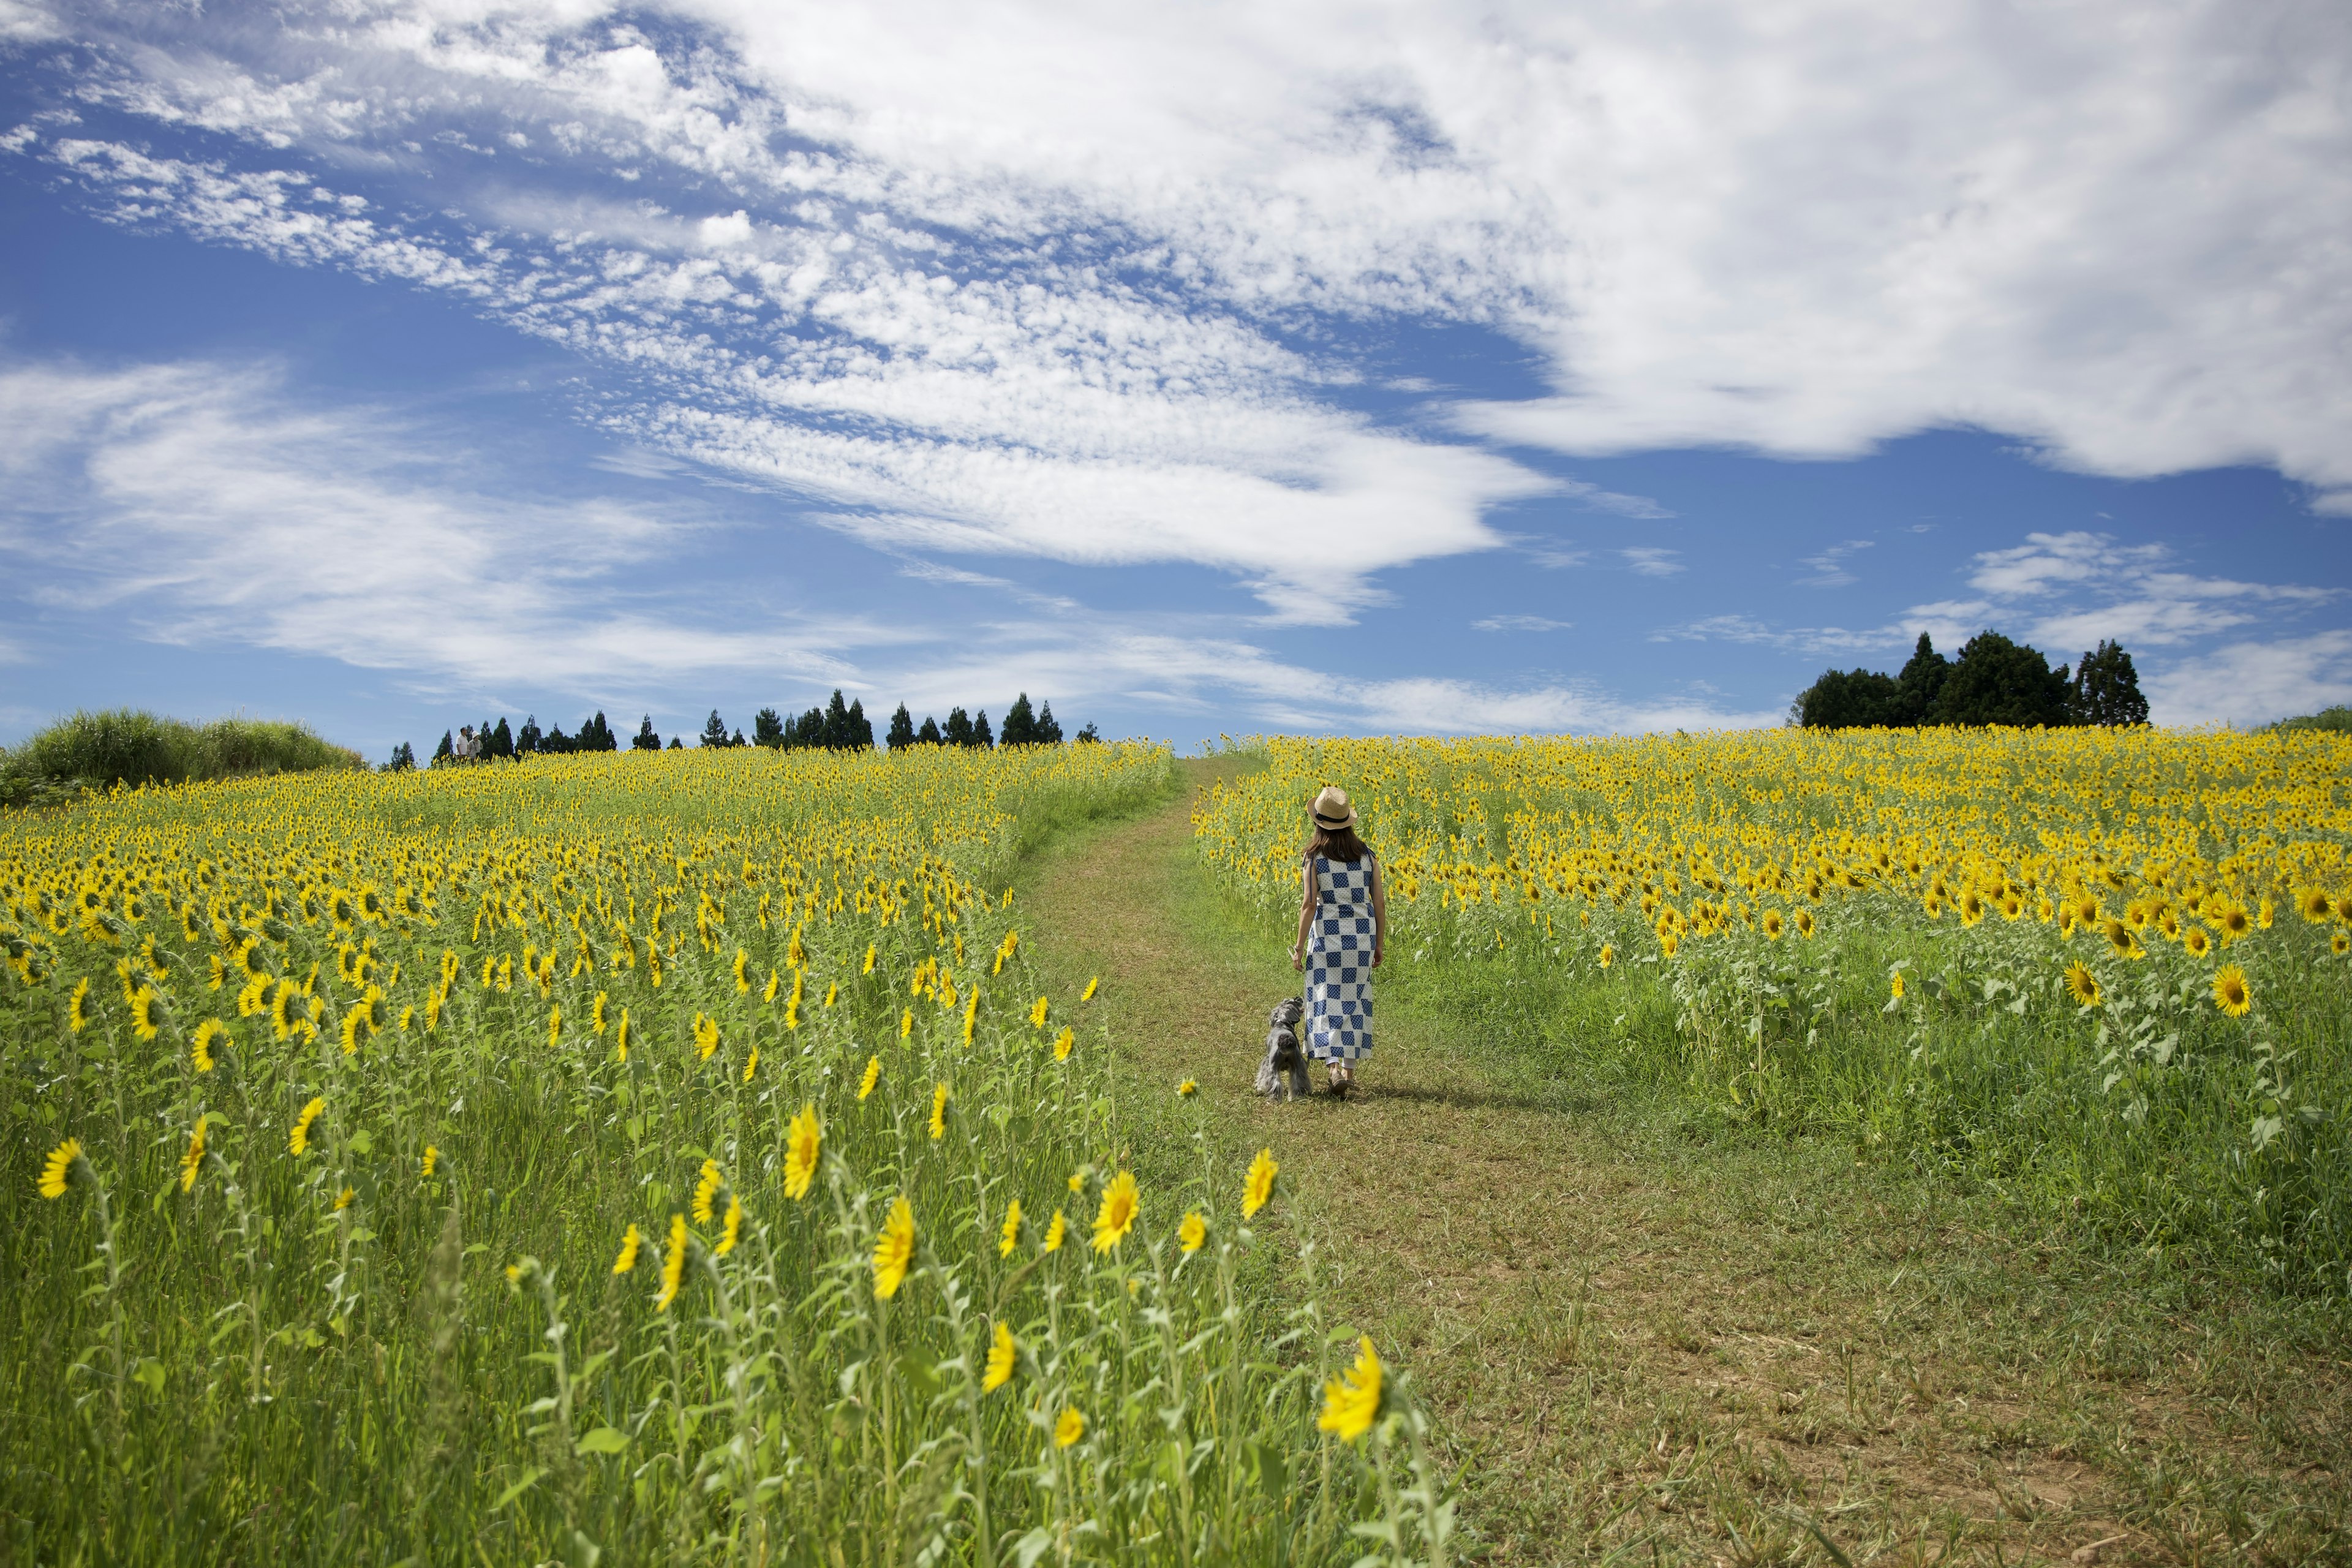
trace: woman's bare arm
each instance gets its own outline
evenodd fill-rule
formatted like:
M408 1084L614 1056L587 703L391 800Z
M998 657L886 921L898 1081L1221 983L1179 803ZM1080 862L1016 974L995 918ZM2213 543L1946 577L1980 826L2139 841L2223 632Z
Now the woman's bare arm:
M1371 888L1374 924L1374 936L1371 967L1379 967L1382 960L1387 926L1384 883L1377 857L1371 863Z
M1295 942L1291 953L1295 970L1303 970L1303 954L1308 936L1317 899L1312 865L1302 865L1303 898Z

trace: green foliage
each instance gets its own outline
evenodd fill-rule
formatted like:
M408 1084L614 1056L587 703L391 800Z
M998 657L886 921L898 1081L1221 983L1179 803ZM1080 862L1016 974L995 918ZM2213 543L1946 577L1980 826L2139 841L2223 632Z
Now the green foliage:
M1901 687L1895 679L1882 673L1858 668L1849 671L1829 670L1797 698L1792 707L1791 719L1801 727L1833 729L1885 727L1907 722Z
M725 748L730 744L729 729L715 708L710 712L697 742L703 748Z
M661 740L652 724L649 714L643 716L640 731L631 742L632 749L637 751L657 751L661 749Z
M2118 644L2103 639L2095 650L2084 653L2076 667L2071 701L2076 721L2108 726L2147 723L2149 708L2138 687L2136 669L2129 654Z
M2281 720L2270 727L2273 731L2288 732L2310 731L2342 733L2352 732L2352 706L2336 705L2314 714Z
M227 718L201 726L133 709L78 712L46 728L0 756L0 806L21 806L67 801L84 790L120 784L176 784L328 768L364 767L359 754L323 740L303 723Z
M2147 710L2129 656L2119 645L2105 641L2084 658L2084 671L2070 678L2066 665L2052 670L2039 651L1989 629L1969 640L1957 660L1945 660L1924 632L1899 677L1866 670L1828 671L1793 700L1789 720L1800 727L1831 729L1885 728L1932 725L2052 727L2083 723L2120 724L2146 722Z
M887 744L894 752L916 743L916 732L909 710L902 701L898 707L890 720L887 734Z
M968 748L975 743L973 727L969 714L961 706L951 708L940 735L945 744Z
M1989 629L1970 639L1962 648L1926 719L1930 723L1971 726L2056 727L2074 721L2069 676L2064 665L2053 671L2040 651Z

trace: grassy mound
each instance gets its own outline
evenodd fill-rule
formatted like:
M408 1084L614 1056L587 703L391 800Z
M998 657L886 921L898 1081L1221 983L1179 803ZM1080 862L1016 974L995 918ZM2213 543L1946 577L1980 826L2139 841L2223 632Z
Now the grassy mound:
M201 726L137 710L122 709L78 712L36 733L18 747L0 753L0 805L18 806L43 804L85 788L104 788L116 784L172 784L365 765L358 753L328 742L304 724L239 718L223 718Z
M2315 731L2335 732L2352 731L2352 706L2339 704L2311 714L2279 721L2271 727L2274 731Z

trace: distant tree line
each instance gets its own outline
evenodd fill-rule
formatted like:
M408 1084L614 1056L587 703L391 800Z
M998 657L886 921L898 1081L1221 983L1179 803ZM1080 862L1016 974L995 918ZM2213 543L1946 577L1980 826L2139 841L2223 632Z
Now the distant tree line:
M1968 640L1955 660L1936 652L1928 634L1919 636L1913 657L1896 676L1864 669L1827 671L1791 703L1790 722L1808 728L1841 729L1882 727L1999 725L2026 727L2142 724L2149 712L2130 656L2119 644L2103 639L2071 672L2064 663L2053 669L2040 651L1989 629Z
M710 711L697 742L702 749L756 745L774 749L870 750L876 747L875 731L860 700L846 700L836 688L827 703L788 720L770 707L756 713L751 737L727 724L716 709ZM894 752L924 743L980 747L1060 744L1066 737L1047 701L1034 710L1024 691L1007 711L1000 733L992 731L985 709L973 717L961 707L951 708L945 727L928 715L919 728L903 702L890 719L884 742ZM445 733L432 760L435 763L619 750L614 734L601 710L568 737L560 724L541 732L533 714L513 731L505 718ZM628 745L632 751L682 750L682 740L672 735L666 747L648 713ZM404 742L394 751L390 768L414 767L414 752ZM1097 728L1089 722L1073 739L1080 743L1099 742Z

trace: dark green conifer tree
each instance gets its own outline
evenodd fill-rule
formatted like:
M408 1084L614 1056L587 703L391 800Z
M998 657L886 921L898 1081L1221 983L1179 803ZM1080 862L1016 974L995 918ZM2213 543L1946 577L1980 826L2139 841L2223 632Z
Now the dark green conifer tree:
M1064 739L1062 728L1054 717L1049 700L1041 706L1033 731L1034 742L1043 744L1061 744Z
M916 743L917 732L908 709L902 701L891 716L886 736L887 744L895 752Z
M962 707L952 707L941 732L943 742L950 745L969 747L974 743L972 724L970 716Z
M939 746L944 742L943 733L940 726L932 717L927 715L916 735L916 744Z
M445 733L432 757L432 761L436 763L452 758L454 754L454 733L445 729Z
M698 748L725 748L730 744L729 728L714 708L710 712L698 738Z
M761 709L755 716L753 737L754 742L761 747L779 748L784 743L784 726L780 715L772 707Z
M533 754L540 751L543 736L535 721L535 714L528 714L525 722L516 733L514 739L515 751L518 756Z
M992 748L996 744L986 712L983 708L976 713L973 721L971 744L982 748Z
M404 741L393 749L386 771L394 772L413 771L415 766L413 748L410 742Z
M1930 716L1950 669L1950 661L1936 651L1928 634L1921 632L1913 655L1897 678L1901 692L1900 716L1892 721L1907 727L1931 723Z
M872 723L866 716L861 699L852 700L848 708L846 731L851 750L874 750L874 739Z
M2118 644L2104 638L2094 650L2084 653L2075 671L2071 702L2076 722L2106 726L2136 725L2147 723L2148 705L2139 689L2131 656Z
M491 742L485 750L490 757L510 761L515 755L514 740L506 719L502 714L491 736Z
M1002 745L1008 747L1032 744L1035 742L1034 711L1024 690L1017 696L1014 703L1006 712L999 739Z
M661 749L661 739L653 727L648 714L642 719L640 732L632 741L632 749L639 751L656 751Z
M1081 743L1100 743L1101 739L1095 724L1090 721L1076 734L1075 741Z

